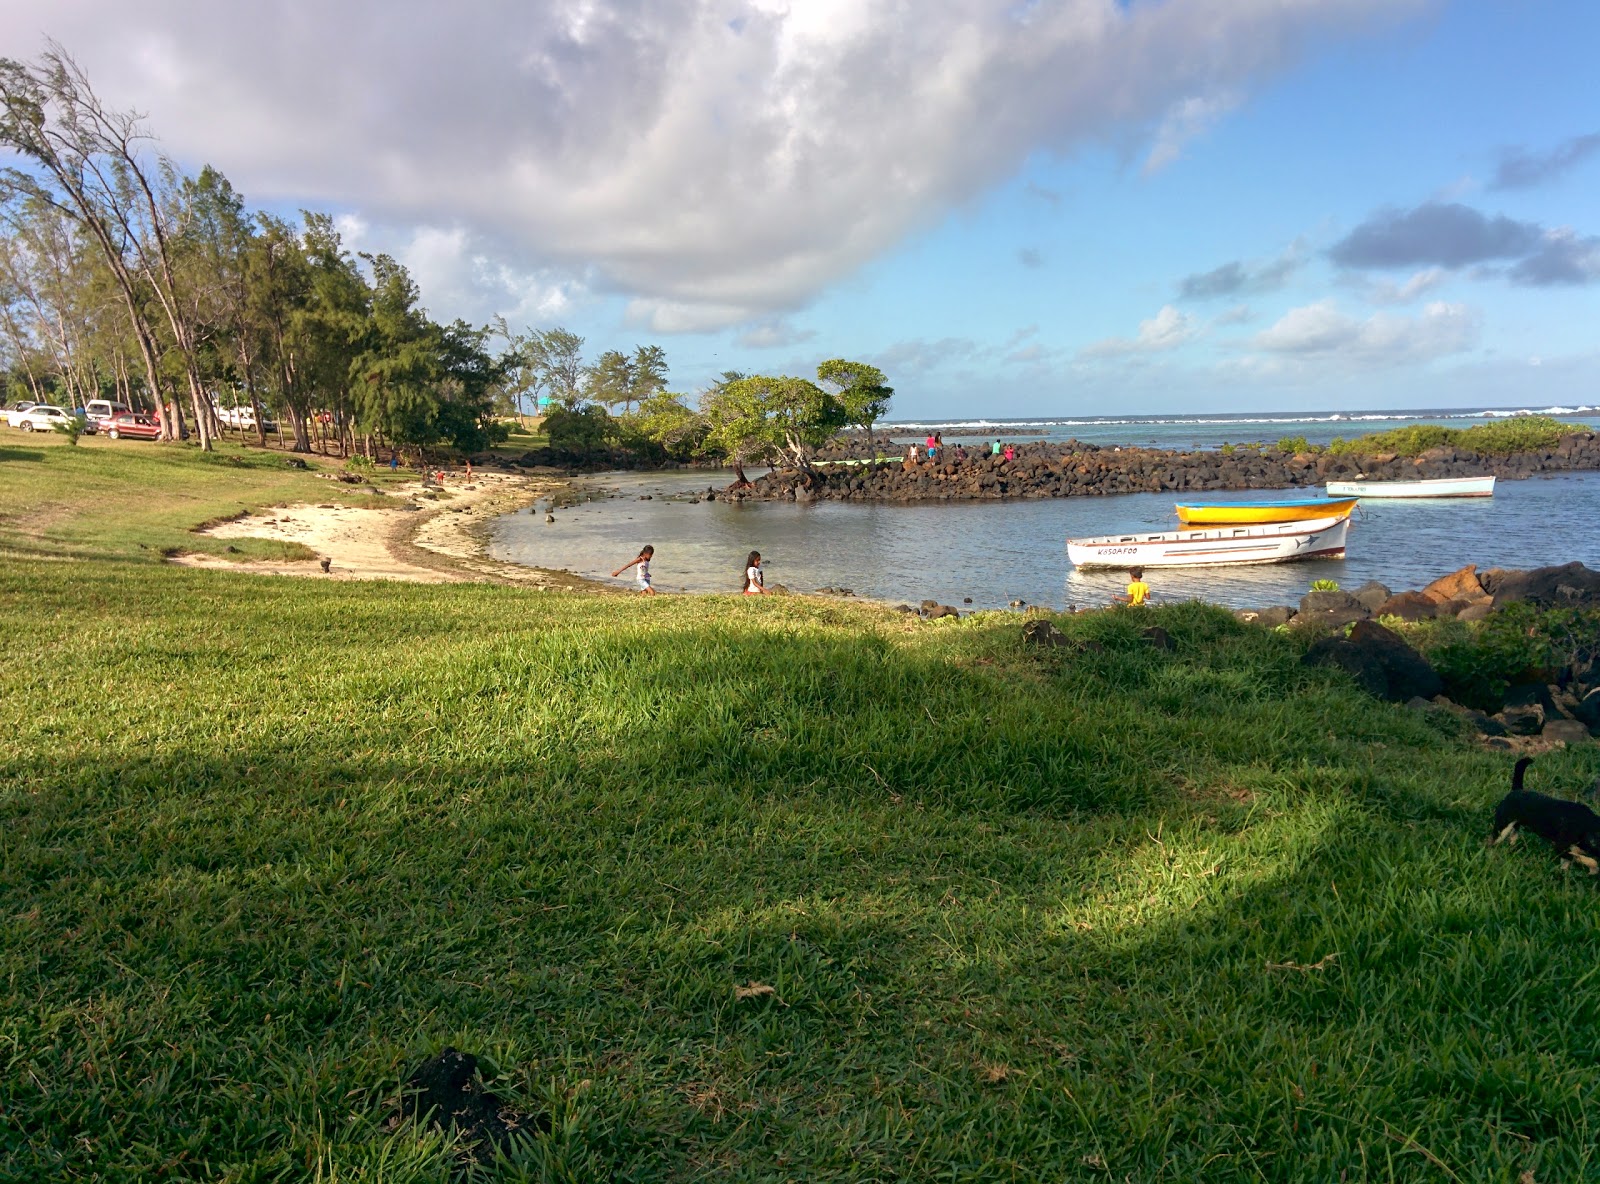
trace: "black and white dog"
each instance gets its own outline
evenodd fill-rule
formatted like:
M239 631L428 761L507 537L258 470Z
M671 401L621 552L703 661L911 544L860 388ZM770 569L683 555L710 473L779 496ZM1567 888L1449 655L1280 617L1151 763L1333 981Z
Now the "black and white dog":
M1581 863L1591 875L1600 874L1600 815L1583 804L1524 790L1523 786L1526 767L1532 763L1532 758L1522 757L1515 764L1510 792L1502 799L1495 810L1490 836L1491 845L1504 841L1515 842L1519 828L1528 830L1549 842L1562 857Z

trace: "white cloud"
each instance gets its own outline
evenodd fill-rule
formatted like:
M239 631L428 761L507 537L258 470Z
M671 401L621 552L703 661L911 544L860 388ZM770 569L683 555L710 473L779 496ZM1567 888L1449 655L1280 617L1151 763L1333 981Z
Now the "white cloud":
M1432 267L1416 272L1399 285L1385 279L1374 281L1368 287L1366 296L1373 303L1390 305L1411 303L1440 285L1447 276L1446 270L1438 267Z
M459 316L480 324L497 314L504 315L513 328L553 322L589 295L579 280L550 270L520 270L503 261L506 257L462 227L417 226L407 231L372 225L358 215L344 214L334 220L344 245L350 252L387 253L404 264L421 291L422 302L434 316L449 320Z
M455 7L413 0L279 0L271 6L220 6L195 0L151 0L135 7L103 0L0 0L13 54L29 56L25 38L42 25L78 55L107 103L146 110L165 147L188 165L213 162L254 202L301 202L355 211L371 225L463 228L469 256L488 244L522 276L563 272L636 301L633 317L659 331L740 323L792 309L948 210L1013 176L1034 153L1064 153L1118 132L1159 124L1148 164L1158 168L1254 83L1289 66L1305 49L1426 7L1427 0L1250 0L1123 5L1104 0L1021 7L1009 0L542 0L489 0ZM489 274L486 292L507 281Z
M779 348L800 344L814 339L818 334L815 330L795 328L786 318L774 318L747 327L735 337L734 344L742 347L762 349Z
M1156 172L1178 159L1189 142L1203 135L1239 105L1242 97L1235 92L1186 98L1171 106L1162 120L1143 169L1147 175Z
M1304 358L1333 358L1367 365L1425 361L1467 350L1477 342L1480 318L1467 306L1442 302L1429 303L1417 317L1380 313L1363 320L1346 315L1329 299L1317 303L1290 310L1275 324L1253 338L1250 345L1266 353Z
M1080 351L1080 358L1101 358L1164 352L1174 349L1193 339L1199 331L1194 319L1170 305L1162 308L1155 317L1140 322L1137 338L1110 338L1091 344Z

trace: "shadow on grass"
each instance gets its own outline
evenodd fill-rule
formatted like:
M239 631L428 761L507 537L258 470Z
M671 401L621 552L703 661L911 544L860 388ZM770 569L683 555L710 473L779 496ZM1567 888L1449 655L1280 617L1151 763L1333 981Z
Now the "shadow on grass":
M1547 859L1480 849L1480 809L1496 791L1494 762L1449 748L1414 717L1364 701L1254 633L1169 613L1177 653L1130 644L1113 617L1070 623L1108 645L1104 655L1038 657L1020 650L1013 621L896 632L863 628L861 612L818 606L582 604L491 589L256 589L188 576L122 598L131 633L78 632L5 676L26 698L0 749L6 936L0 944L7 1169L16 1174L265 1178L310 1162L358 1176L399 1145L378 1129L384 1100L409 1064L449 1042L488 1055L508 1095L558 1110L557 1129L506 1170L539 1178L1092 1178L1179 1180L1390 1178L1577 1179L1593 1172L1584 1099L1600 1082L1588 1051L1594 1016L1583 987L1600 949L1588 883L1562 882ZM89 579L54 596L84 614L116 590Z

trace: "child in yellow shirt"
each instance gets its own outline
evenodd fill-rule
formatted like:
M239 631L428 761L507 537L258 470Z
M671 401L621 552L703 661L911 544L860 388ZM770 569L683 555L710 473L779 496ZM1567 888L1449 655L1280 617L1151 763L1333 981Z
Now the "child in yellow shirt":
M1131 567L1128 572L1130 579L1124 595L1114 597L1115 600L1127 603L1131 606L1140 606L1145 604L1150 594L1150 586L1144 582L1142 568L1138 567Z

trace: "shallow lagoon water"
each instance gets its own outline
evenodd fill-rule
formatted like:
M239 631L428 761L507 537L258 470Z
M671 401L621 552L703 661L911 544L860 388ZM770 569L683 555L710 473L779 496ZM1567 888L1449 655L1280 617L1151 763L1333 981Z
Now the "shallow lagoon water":
M689 501L691 495L728 483L727 473L607 474L584 483L612 495L555 511L556 523L544 523L544 510L504 516L493 525L491 555L512 562L565 570L628 587L632 581L609 578L647 542L657 548L653 571L658 591L738 592L747 551L761 550L769 582L800 592L843 586L861 597L914 604L927 597L960 607L995 608L1016 600L1053 607L1103 605L1127 580L1119 571L1078 571L1066 560L1065 538L1178 528L1173 506L1181 496L1168 492L1099 497L906 504ZM1494 498L1363 502L1352 525L1346 559L1259 566L1150 570L1146 577L1158 599L1201 599L1242 608L1296 602L1314 579L1332 579L1348 590L1374 578L1396 589L1419 587L1460 566L1528 568L1577 560L1600 569L1600 473L1581 473L1498 482ZM1318 489L1203 494L1210 501L1306 497Z

